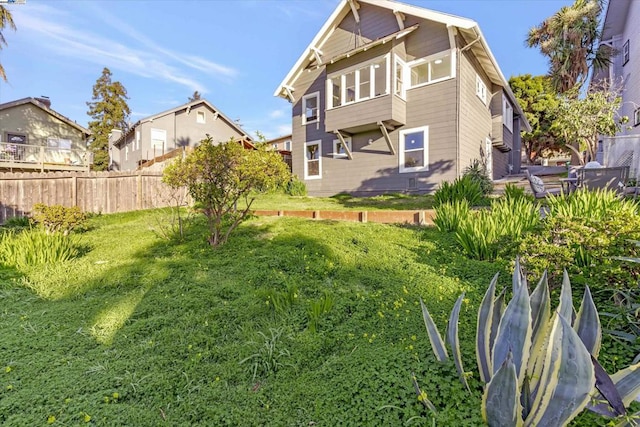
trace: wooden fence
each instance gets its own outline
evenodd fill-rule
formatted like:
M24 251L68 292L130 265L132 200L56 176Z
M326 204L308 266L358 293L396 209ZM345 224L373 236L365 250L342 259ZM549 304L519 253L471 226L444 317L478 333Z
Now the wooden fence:
M162 174L158 172L74 172L38 173L0 173L0 224L12 217L28 215L36 203L43 203L48 205L79 206L83 212L104 213L113 213L169 206L174 203L175 197L184 197L184 192L175 192L161 182Z

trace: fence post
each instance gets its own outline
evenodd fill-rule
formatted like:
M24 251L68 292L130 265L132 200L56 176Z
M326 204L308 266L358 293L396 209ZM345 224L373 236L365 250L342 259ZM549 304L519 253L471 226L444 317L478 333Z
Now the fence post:
M71 190L72 194L72 206L74 207L78 206L77 199L77 176L74 174L71 178L72 182L72 186Z

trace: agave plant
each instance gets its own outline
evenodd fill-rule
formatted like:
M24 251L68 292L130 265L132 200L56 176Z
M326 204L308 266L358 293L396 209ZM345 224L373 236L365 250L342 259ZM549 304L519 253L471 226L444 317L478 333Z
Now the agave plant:
M597 361L601 343L601 327L597 310L587 286L577 314L573 306L570 280L565 270L559 304L556 311L552 311L547 277L545 272L532 294L517 259L512 282L512 298L505 307L505 289L496 298L497 274L492 279L478 310L476 337L476 356L479 376L485 385L482 402L482 415L489 426L564 426L585 408L604 416L613 417L625 414L626 408L640 392L640 363L622 370L610 377ZM463 367L458 338L458 320L464 294L458 298L450 315L446 338L461 381L465 387L469 389ZM444 341L424 303L420 300L425 324L433 352L439 361L446 361L449 357ZM424 396L414 378L415 391Z

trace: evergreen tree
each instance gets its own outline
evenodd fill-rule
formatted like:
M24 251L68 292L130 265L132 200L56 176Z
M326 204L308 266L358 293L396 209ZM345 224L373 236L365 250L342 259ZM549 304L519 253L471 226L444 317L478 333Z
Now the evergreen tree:
M201 95L198 90L194 91L193 95L188 98L189 102L194 102L192 101L200 100L201 99Z
M3 37L2 31L5 27L9 27L15 31L16 29L11 13L5 6L0 5L0 50L2 49L2 45L7 45L6 39ZM7 79L4 69L0 63L0 76L6 83Z
M130 111L127 101L128 98L126 90L122 84L118 81L112 82L112 74L110 70L105 67L93 87L93 91L92 102L87 102L89 109L87 113L93 120L89 122L88 128L92 133L92 140L90 147L94 154L94 164L93 166L95 170L106 170L109 165L108 141L110 132L114 129L118 129L124 132L127 130L127 121Z

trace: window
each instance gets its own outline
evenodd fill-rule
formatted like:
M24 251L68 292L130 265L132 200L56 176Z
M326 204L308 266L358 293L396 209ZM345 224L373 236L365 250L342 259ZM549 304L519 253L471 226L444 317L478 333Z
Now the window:
M503 124L513 133L513 108L504 94L502 97L502 106Z
M637 108L634 112L634 126L636 126L640 125L640 108Z
M273 143L275 144L272 144L272 148L275 150L278 150L279 148L277 143Z
M154 157L159 151L160 153L164 152L166 141L166 130L158 129L151 129L151 148L153 151Z
M285 141L284 145L284 149L287 151L291 151L291 142L292 141L289 140Z
M624 43L623 48L623 66L628 62L630 57L629 44L629 40L628 40Z
M54 138L48 138L47 141L47 147L50 148L56 148L60 150L71 150L72 142L70 139Z
M125 160L128 160L129 156L129 147L128 143L125 147Z
M359 66L359 68L348 70L341 74L329 77L327 81L327 104L332 108L385 95L389 93L388 84L388 63L389 55L382 59L378 59L372 62Z
M302 103L303 110L302 125L317 122L319 117L319 91L311 94L303 96Z
M395 62L395 84L394 93L404 99L405 98L404 77L405 70L406 64L402 61L396 57Z
M335 139L334 141L333 139L333 158L346 158L347 156L346 152L342 143L339 139ZM352 145L351 139L349 136L348 138L344 138L346 144L349 151L351 151Z
M206 120L205 111L197 111L196 116L196 122L200 124L205 124L206 122Z
M399 138L399 169L401 173L408 172L428 171L428 126L422 127L400 131Z
M415 87L440 81L454 76L452 57L449 51L428 57L416 60L406 64L406 68L408 68L410 76L410 84L412 88Z
M136 130L136 150L140 149L140 145L141 135L139 130Z
M476 75L476 94L482 101L486 106L487 103L487 88L485 84L479 75Z
M304 152L305 150L305 156L304 173L305 179L317 179L321 178L321 141L314 141L305 143Z

